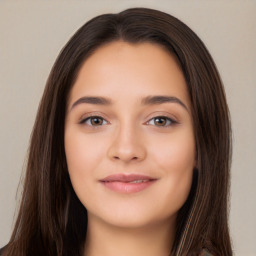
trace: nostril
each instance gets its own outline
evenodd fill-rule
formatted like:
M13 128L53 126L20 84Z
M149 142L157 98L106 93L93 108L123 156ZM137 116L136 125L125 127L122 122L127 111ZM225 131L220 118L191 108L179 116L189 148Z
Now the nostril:
M130 160L137 160L138 158L136 155L135 157L131 157ZM117 156L112 157L117 160L123 159Z

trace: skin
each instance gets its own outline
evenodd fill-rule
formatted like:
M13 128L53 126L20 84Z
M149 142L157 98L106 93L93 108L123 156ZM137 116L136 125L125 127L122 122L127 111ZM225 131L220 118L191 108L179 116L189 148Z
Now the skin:
M85 61L80 70L76 81L70 93L65 124L65 149L71 182L78 197L88 211L88 225L85 249L85 255L90 256L102 255L107 256L168 255L174 239L177 213L187 199L191 187L193 170L195 166L195 144L189 97L184 77L176 59L161 46L149 43L132 44L121 41L116 41L103 46L98 49ZM121 193L111 190L98 181L115 173L132 174L142 174L158 179L152 185L141 191L134 193ZM176 102L168 102L157 104L145 105L140 102L142 98L156 95L177 97L184 105ZM111 100L113 104L105 105L93 104L81 102L76 103L80 98L85 96L104 97ZM100 116L94 123L88 116ZM159 121L158 116L168 116Z

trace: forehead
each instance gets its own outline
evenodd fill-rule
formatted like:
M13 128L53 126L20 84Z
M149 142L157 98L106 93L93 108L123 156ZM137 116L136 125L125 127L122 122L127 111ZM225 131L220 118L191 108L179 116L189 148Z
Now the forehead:
M114 101L123 96L130 97L144 97L150 95L166 95L179 97L189 105L189 98L184 77L179 65L178 60L161 45L146 42L133 44L121 41L115 41L102 46L95 51L90 57L86 59L81 68L71 91L70 98L71 102L80 96L93 95L111 97Z

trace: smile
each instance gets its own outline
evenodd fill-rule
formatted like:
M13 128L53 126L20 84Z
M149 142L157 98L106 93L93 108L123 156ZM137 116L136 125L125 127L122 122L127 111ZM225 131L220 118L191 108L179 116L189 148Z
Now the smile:
M107 177L100 181L104 186L114 191L121 193L134 193L139 192L147 188L157 181L157 179L151 177L140 175L132 174L128 175L120 174L114 174L116 175L111 175Z

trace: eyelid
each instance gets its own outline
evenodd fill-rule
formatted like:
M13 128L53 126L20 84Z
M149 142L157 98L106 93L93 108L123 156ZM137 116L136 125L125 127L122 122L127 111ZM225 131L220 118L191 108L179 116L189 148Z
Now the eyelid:
M158 111L160 110L152 112L150 113L152 114L147 115L147 118L146 119L150 121L151 120L158 117L163 117L169 119L173 122L178 124L180 123L180 119L176 114L169 111L168 112L164 111Z
M106 118L101 115L103 114L92 113L90 114L85 115L79 120L79 124L85 124L85 122L91 118L95 117L96 118L103 119L103 121L107 121L105 122L109 123L106 119ZM101 126L103 125L94 125L96 126L90 125L86 125L89 126L96 128Z
M171 126L178 124L178 121L177 121L173 118L169 116L165 115L158 115L153 117L148 121L146 123L148 126L150 121L155 119L158 118L164 118L170 121L171 123L172 124L161 126L162 125L156 126L158 125L152 125L160 128L169 128Z

